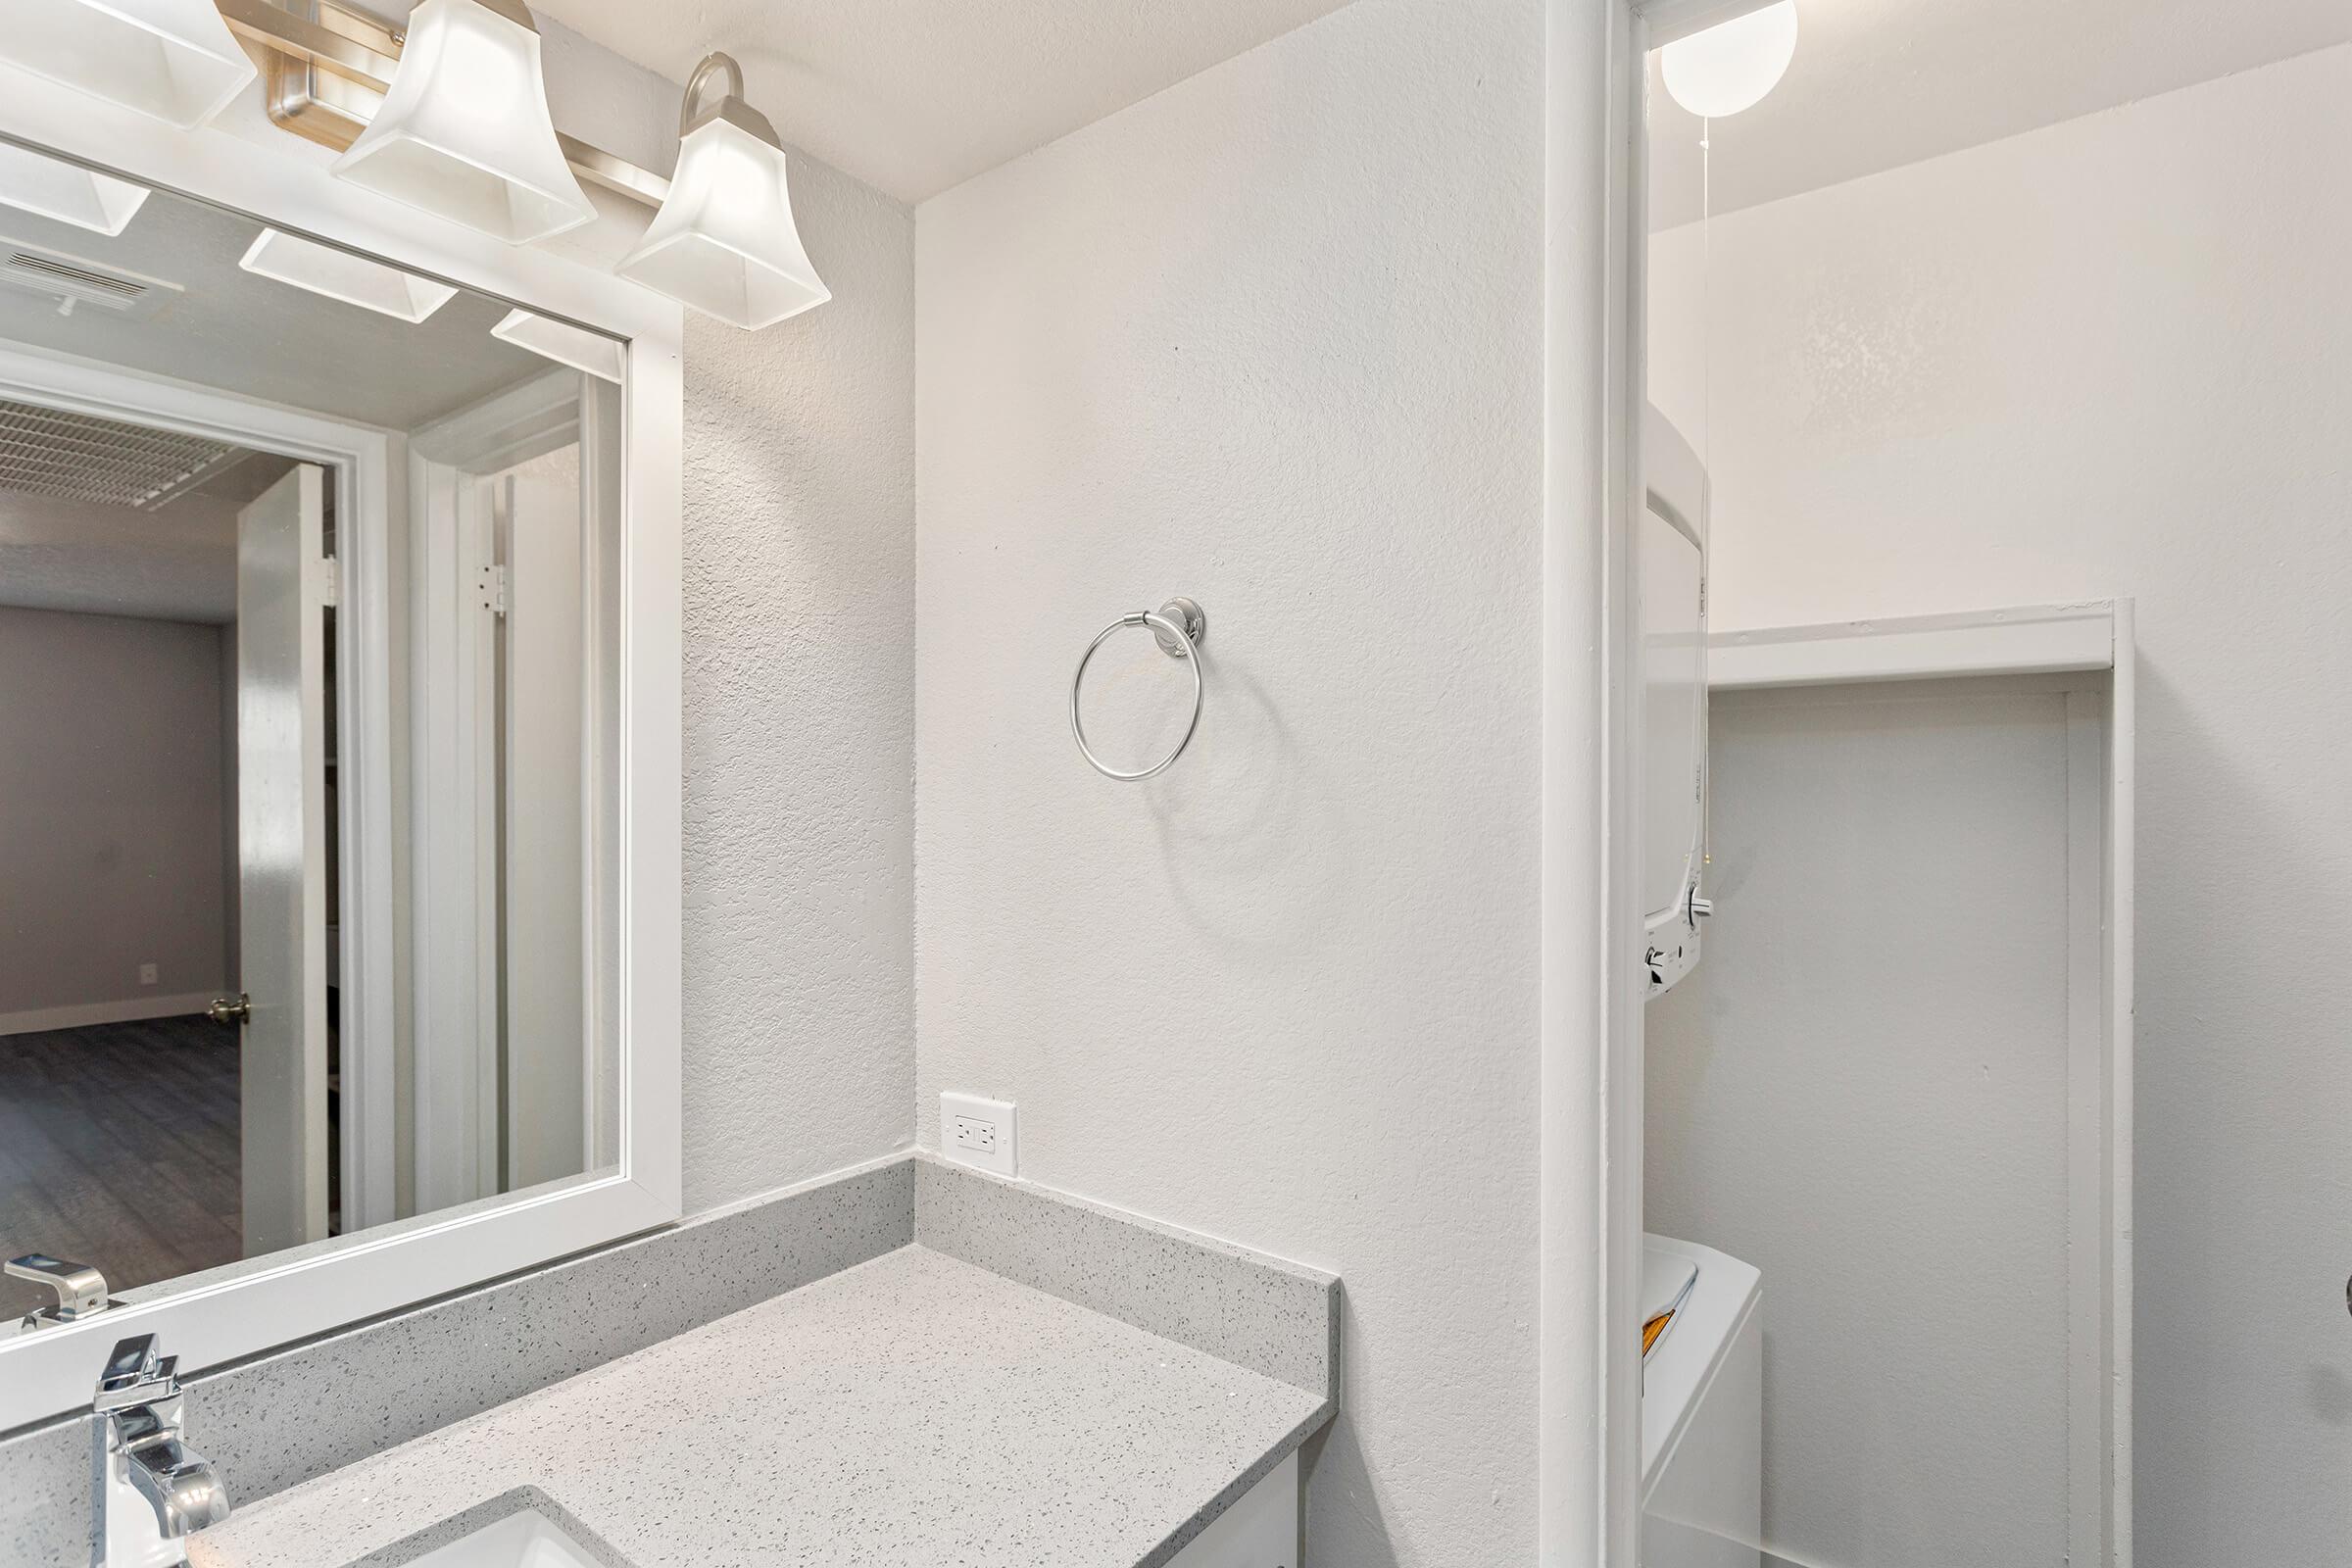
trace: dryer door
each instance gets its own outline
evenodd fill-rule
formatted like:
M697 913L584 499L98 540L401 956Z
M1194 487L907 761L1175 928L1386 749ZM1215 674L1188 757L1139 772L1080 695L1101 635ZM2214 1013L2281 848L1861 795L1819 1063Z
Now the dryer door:
M1644 502L1639 525L1643 675L1644 817L1641 866L1650 996L1668 989L1694 965L1699 955L1699 885L1704 863L1706 780L1706 475L1697 456L1654 405L1644 419L1642 487Z

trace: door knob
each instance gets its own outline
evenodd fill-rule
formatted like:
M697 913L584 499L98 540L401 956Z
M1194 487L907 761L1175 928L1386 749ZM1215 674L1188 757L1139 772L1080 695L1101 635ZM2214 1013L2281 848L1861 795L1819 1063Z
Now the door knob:
M224 1025L241 1024L249 1019L251 1010L249 997L241 992L233 998L220 997L213 1000L206 1009L207 1016L214 1022Z

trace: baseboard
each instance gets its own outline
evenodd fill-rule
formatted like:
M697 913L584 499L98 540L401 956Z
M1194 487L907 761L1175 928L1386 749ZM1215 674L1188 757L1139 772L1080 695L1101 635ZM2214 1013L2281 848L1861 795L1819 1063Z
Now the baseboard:
M0 1014L0 1036L5 1036L199 1014L221 993L218 990L181 995L149 997Z

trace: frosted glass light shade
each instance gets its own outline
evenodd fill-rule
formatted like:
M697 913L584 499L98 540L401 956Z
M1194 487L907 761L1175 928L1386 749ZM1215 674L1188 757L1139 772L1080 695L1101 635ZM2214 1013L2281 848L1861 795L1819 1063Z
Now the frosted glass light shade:
M150 195L149 188L107 175L5 142L0 142L0 203L110 236L120 235Z
M412 323L422 322L457 294L455 287L413 275L399 269L266 226L239 262L242 270Z
M195 128L214 117L259 74L210 0L0 0L0 61L184 128Z
M1685 110L1703 119L1722 119L1755 106L1780 82L1792 59L1797 37L1796 0L1779 2L1665 45L1660 70L1668 92Z
M623 345L615 339L515 308L490 329L494 337L557 363L619 385L623 374Z
M475 0L423 0L411 15L405 46L380 112L330 169L332 173L396 200L515 244L541 239L591 220L595 214L558 145L542 75L540 37L534 28Z
M706 119L683 137L669 194L640 243L617 268L618 273L713 317L744 328L761 328L828 301L831 293L813 269L797 230L789 197L785 153L722 112Z

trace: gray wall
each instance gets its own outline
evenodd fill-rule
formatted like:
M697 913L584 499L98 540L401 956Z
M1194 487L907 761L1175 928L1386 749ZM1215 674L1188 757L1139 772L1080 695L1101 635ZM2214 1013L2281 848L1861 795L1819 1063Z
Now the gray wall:
M24 1013L106 1004L127 1018L158 1000L220 990L225 960L220 625L0 607L0 1029L24 1026ZM156 985L140 986L137 968L148 961L160 968Z
M201 493L187 494L153 512L109 504L74 502L0 489L0 578L9 606L195 621L230 622L235 617L237 503Z
M2352 1528L2352 1332L2342 1295L2352 1260L2352 1055L2344 1047L2352 1001L2352 907L2329 891L2352 879L2352 751L2341 722L2352 661L2352 210L2341 172L2352 164L2352 47L2338 47L1715 220L1712 392L1717 625L1796 623L2113 595L2135 597L2139 637L2136 1186L2137 1560L2141 1568L2342 1561ZM1658 238L1670 276L1653 331L1692 331L1701 236L1687 229ZM1652 385L1669 416L1697 435L1699 384ZM1717 125L1718 156L1737 157L1738 119Z
M1647 1012L1645 1220L1650 1230L1719 1248L1763 1270L1765 1377L1764 1543L1787 1561L1835 1568L1988 1568L2064 1562L2068 1552L2068 699L2042 681L1729 694L1712 703L1710 922L1704 962Z

